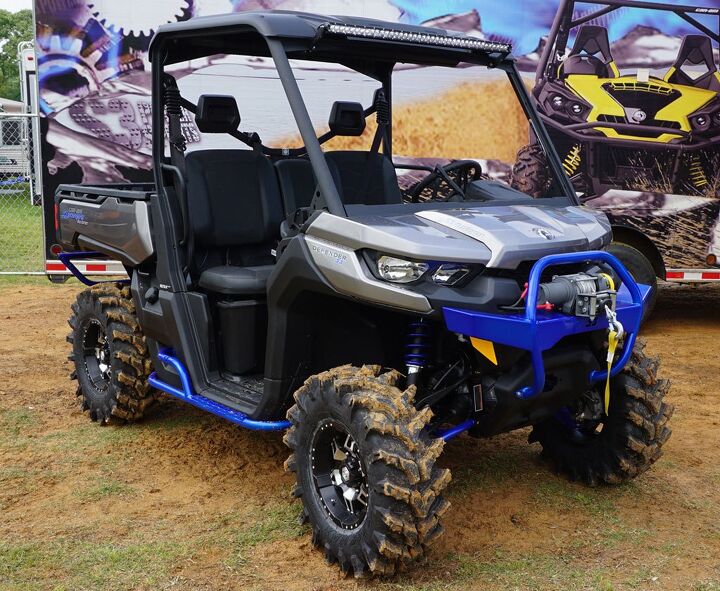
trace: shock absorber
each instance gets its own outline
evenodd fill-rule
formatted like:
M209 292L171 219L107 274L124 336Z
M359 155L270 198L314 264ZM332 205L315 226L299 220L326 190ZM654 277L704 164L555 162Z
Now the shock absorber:
M695 189L701 192L705 190L709 184L706 174L699 156L695 154L690 157L689 176L691 182Z
M430 338L430 324L421 318L409 324L404 360L407 368L407 385L409 386L417 383L420 371L426 366L431 347Z
M574 144L563 161L563 167L568 177L574 176L580 167L582 161L581 152L581 144Z

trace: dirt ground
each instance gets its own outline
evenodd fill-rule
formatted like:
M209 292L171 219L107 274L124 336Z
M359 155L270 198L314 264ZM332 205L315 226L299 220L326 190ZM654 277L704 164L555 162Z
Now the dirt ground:
M720 374L716 355L720 329L720 286L664 287L656 314L645 330L650 352L663 356L662 374L673 381L670 397L676 407L672 436L659 463L637 481L621 487L589 489L556 477L539 459L539 446L526 444L527 431L478 441L464 435L448 445L442 461L454 472L448 495L453 504L445 519L446 533L427 564L392 580L357 581L345 578L311 546L307 528L296 525L300 507L289 499L291 480L281 467L287 453L278 434L252 433L166 398L138 425L103 428L91 423L77 408L67 360L66 317L78 285L54 286L41 281L0 280L0 589L182 589L334 590L589 589L720 590Z

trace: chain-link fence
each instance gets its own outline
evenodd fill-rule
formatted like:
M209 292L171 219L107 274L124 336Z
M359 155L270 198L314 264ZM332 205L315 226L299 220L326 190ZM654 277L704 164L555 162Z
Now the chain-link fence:
M0 273L25 273L42 271L44 267L42 223L42 207L36 196L41 191L33 187L34 175L33 141L36 116L4 113L0 113Z

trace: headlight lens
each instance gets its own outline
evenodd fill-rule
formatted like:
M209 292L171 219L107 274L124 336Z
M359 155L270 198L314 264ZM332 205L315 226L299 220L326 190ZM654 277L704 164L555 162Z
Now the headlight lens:
M449 264L444 264L437 268L432 275L433 282L440 285L446 285L451 286L456 284L466 277L471 273L471 269L468 265L447 263Z
M702 130L708 127L709 123L709 118L705 115L698 115L697 117L693 118L692 122L694 127Z
M377 269L378 273L384 280L395 283L409 283L418 280L426 273L429 268L428 263L407 260L389 256L380 256L377 261Z
M584 108L581 104L577 103L573 103L570 108L573 114L578 115L582 114L584 110Z
M560 95L554 95L551 100L553 107L559 110L563 107L565 103L565 98Z

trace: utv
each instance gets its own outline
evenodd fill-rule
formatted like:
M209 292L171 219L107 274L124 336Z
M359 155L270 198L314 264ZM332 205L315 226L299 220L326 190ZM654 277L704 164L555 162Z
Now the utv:
M347 573L391 573L420 558L443 531L439 520L449 505L442 495L451 473L435 464L447 440L464 432L480 438L532 425L530 441L538 441L558 469L591 485L622 482L640 475L661 455L672 407L664 401L669 382L657 378L658 361L646 357L636 338L647 288L636 283L615 257L601 250L611 239L606 217L580 206L505 45L434 29L364 19L269 11L202 18L161 27L150 46L152 64L155 186L60 186L56 198L58 234L66 250L60 257L85 282L72 260L100 254L123 262L130 278L128 284L100 283L81 293L73 305L70 340L80 403L93 420L104 423L138 419L160 391L253 430L286 430L284 440L292 451L285 466L297 476L294 494L302 499L304 519L311 523L313 542ZM455 69L460 63L504 72L535 131L552 171L551 197L541 201L479 176L480 164L466 161L430 170L424 185L449 185L454 191L434 201L403 203L392 158L392 83L397 64ZM302 147L278 149L266 145L255 131L240 131L241 116L234 95L201 94L195 103L181 94L171 66L218 53L266 58L274 64L302 139ZM369 77L377 85L371 105L339 100L332 105L328 132L317 136L290 59L301 59L319 72L326 62ZM181 110L192 112L200 133L234 138L239 148L189 150L180 125ZM361 136L371 114L378 125L370 151L323 151L320 145L337 136Z
M698 15L720 16L720 8L706 8L625 0L562 0L538 66L533 94L538 110L563 161L563 167L576 189L587 196L600 195L612 188L704 196L711 187L711 181L719 164L720 122L720 77L714 57L713 41L720 44L720 31L714 32L696 19ZM612 56L607 27L591 24L624 7L672 12L704 34L686 35L671 67L659 77L646 68L639 68L633 73L621 73ZM548 182L547 164L534 142L519 151L513 174L513 186L536 196L543 194ZM594 10L576 15L577 4L591 4ZM568 42L572 34L576 38L568 53Z

